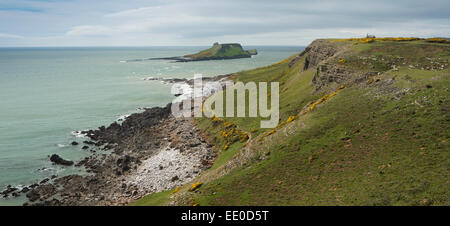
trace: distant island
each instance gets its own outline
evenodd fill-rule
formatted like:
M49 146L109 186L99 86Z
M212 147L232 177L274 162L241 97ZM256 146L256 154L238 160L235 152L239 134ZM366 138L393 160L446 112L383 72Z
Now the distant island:
M257 55L258 53L256 49L244 50L240 43L232 43L220 44L216 42L211 48L201 51L195 54L191 54L187 55L174 57L158 58L153 58L150 60L174 60L177 62L185 62L198 61L213 60L234 59L245 58L249 58L253 55Z

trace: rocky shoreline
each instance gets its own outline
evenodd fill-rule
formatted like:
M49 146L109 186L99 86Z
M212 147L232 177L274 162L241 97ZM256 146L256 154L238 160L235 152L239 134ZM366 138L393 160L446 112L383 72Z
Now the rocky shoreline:
M138 199L148 194L176 188L176 187L191 181L203 171L211 167L217 154L212 144L208 144L200 130L196 128L191 118L174 118L171 114L171 103L164 107L145 108L143 112L130 115L121 123L115 122L107 127L102 126L95 130L83 131L79 133L91 139L84 142L83 147L97 153L76 163L63 159L56 155L51 155L51 160L54 164L69 165L75 164L76 167L85 167L88 174L83 176L77 174L61 177L53 176L33 185L27 186L21 190L10 186L1 193L5 198L10 196L16 197L24 193L29 200L24 205L64 206L119 205L125 205ZM206 79L212 81L224 80L228 75ZM192 86L192 81L182 80ZM110 154L99 152L109 150ZM71 145L79 145L76 141Z
M161 58L150 58L147 60L167 60L171 61L175 63L182 63L199 61L203 61L220 60L228 60L246 58L250 58L253 56L251 55L235 55L237 56L229 57L212 57L204 59L196 59L184 56L167 57ZM252 54L255 55L257 54Z

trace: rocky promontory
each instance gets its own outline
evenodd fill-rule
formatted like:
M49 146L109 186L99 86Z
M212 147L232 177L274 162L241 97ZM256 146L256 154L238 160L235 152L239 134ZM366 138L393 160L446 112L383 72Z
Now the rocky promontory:
M240 43L228 43L224 44L214 43L214 45L210 48L199 52L195 54L191 54L182 56L169 57L157 58L152 58L149 60L172 60L176 62L187 62L196 61L217 60L234 59L245 58L249 58L253 55L257 55L258 51L255 49L248 50L244 50Z
M134 201L148 194L175 188L191 181L203 171L211 167L217 155L214 146L208 143L204 136L196 126L191 118L176 118L171 115L171 103L164 107L145 108L143 112L130 115L121 122L114 122L107 127L102 126L95 130L82 131L79 133L90 139L83 142L94 154L77 162L66 160L55 154L49 158L53 163L67 166L84 167L88 174L82 175L75 174L62 177L54 176L20 190L11 186L1 193L4 197L24 195L29 199L24 205L124 205ZM211 80L226 80L226 75L207 79ZM192 86L193 81L183 81ZM72 142L74 146L79 142Z

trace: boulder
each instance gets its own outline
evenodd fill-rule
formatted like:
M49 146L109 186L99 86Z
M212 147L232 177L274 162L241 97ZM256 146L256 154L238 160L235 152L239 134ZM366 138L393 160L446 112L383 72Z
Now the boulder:
M40 199L40 197L39 193L34 190L32 190L26 194L26 197L32 202L36 201L36 200Z
M40 183L40 184L44 184L48 182L50 179L48 178L43 179Z
M177 176L175 176L171 178L172 183L173 182L179 180L179 177Z
M4 195L4 197L6 197L11 193L17 191L15 190L19 190L17 188L13 187L10 185L9 186L8 184L7 189L0 193Z
M61 165L70 166L74 164L74 162L72 161L65 160L58 155L57 154L53 154L50 158L50 161L54 163L54 164Z
M30 189L28 187L24 187L21 191L21 193L27 193Z

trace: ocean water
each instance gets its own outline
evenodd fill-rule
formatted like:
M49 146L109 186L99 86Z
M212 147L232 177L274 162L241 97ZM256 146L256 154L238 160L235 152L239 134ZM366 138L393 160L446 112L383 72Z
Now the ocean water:
M245 59L176 63L168 61L130 61L130 60L160 57L178 56L196 52L207 47L153 47L81 48L0 48L0 192L8 185L23 186L38 182L52 175L66 175L76 172L83 173L83 170L75 167L65 167L55 166L50 163L48 156L55 153L67 159L76 161L92 154L88 151L81 150L83 138L76 137L72 132L78 130L93 129L103 125L108 125L122 116L137 112L138 108L147 107L164 106L175 98L170 93L171 85L155 81L145 81L146 77L177 78L192 78L195 73L211 76L241 71L271 64L282 60L293 54L300 52L304 47L273 47L253 46L248 48L256 48L260 53L252 58ZM22 198L6 199L0 198L0 205L20 205L24 199L23 195ZM70 146L71 141L81 142L79 146Z

